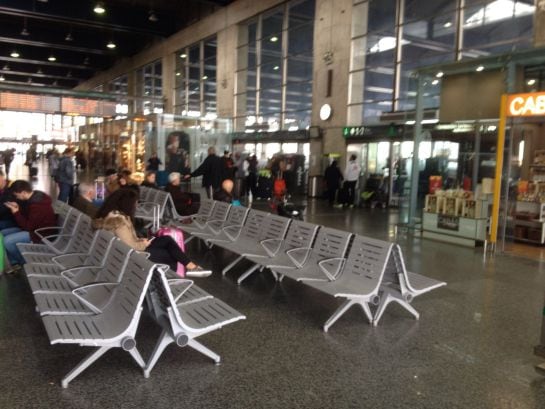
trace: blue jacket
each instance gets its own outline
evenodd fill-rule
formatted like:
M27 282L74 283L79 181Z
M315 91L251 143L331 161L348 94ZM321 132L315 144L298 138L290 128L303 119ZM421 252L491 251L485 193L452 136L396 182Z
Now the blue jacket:
M59 162L56 175L56 181L59 183L66 183L72 185L74 182L74 166L72 158L67 156L62 156Z

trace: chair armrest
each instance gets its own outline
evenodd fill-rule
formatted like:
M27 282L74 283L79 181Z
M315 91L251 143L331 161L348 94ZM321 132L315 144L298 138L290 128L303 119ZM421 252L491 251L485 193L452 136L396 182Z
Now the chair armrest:
M81 286L72 290L72 293L75 297L92 311L99 315L102 311L95 305L83 297L79 292L87 290L90 288L104 286L110 286L114 287L119 285L119 283L105 282L97 282Z
M146 259L150 259L149 258L151 254L149 252L143 251L134 251L135 254L139 254L144 256Z
M301 248L296 248L288 250L286 253L291 260L297 267L298 268L302 268L308 259L309 256L312 249L311 247L299 247ZM303 259L304 260L299 261L291 254L297 252L299 251L305 251L305 255Z
M278 252L280 250L281 246L284 241L283 239L265 239L260 242L261 245L270 257L274 257ZM276 243L276 245L274 249L272 249L268 247L268 243Z
M318 265L323 273L328 277L329 281L335 281L340 272L344 266L345 262L346 262L346 258L338 257L334 257L336 258L330 258L322 260L318 263ZM339 263L335 272L334 273L330 272L326 266L325 267L325 263L331 262L333 261L339 261Z
M61 277L62 277L69 281L75 285L78 286L79 284L73 281L73 278L78 275L77 274L83 270L87 270L85 271L92 270L99 270L103 268L104 267L94 266L79 266L64 270L60 272Z
M62 230L63 228L63 226L54 226L50 227L45 227L39 228L34 230L35 233L39 235L41 231Z
M74 256L87 256L88 254L89 253L76 252L74 253L68 253L59 255L52 257L52 261L58 265L60 267L64 267L61 260L65 257Z
M52 242L51 238L69 237L73 237L75 235L71 234L56 234L45 236L41 236L39 233L38 235L41 240L45 240L51 242Z
M178 301L183 295L194 283L192 280L184 279L167 279L169 286L175 286L187 284L187 287L174 298L174 302L177 303Z
M242 229L243 225L233 225L229 226L222 228L222 231L227 235L229 239L233 241L237 239ZM235 231L236 235L233 235L228 232L232 229L239 229Z

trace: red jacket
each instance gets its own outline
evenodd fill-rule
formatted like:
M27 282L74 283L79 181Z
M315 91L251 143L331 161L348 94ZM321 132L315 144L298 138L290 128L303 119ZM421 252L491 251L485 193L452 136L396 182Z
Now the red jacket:
M20 210L13 215L17 224L22 230L28 231L33 242L38 243L40 242L40 238L33 231L37 229L47 227L53 227L57 226L56 216L52 207L52 200L50 196L40 191L34 191L29 200L20 204ZM55 233L52 229L51 234Z

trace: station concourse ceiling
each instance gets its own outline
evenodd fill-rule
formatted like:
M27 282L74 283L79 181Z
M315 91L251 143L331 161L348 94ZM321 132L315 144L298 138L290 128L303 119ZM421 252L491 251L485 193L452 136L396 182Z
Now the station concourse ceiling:
M134 55L150 45L160 41L232 2L234 0L107 0L103 1L87 0L0 0L0 81L10 84L71 89L98 73L111 67L120 59ZM105 11L101 14L96 12L101 7Z

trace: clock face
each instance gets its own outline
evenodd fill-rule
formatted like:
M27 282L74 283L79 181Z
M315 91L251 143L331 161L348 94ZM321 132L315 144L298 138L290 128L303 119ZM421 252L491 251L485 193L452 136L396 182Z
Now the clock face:
M328 120L331 116L332 112L332 109L330 105L328 104L324 104L320 109L320 119L326 121L324 120Z

